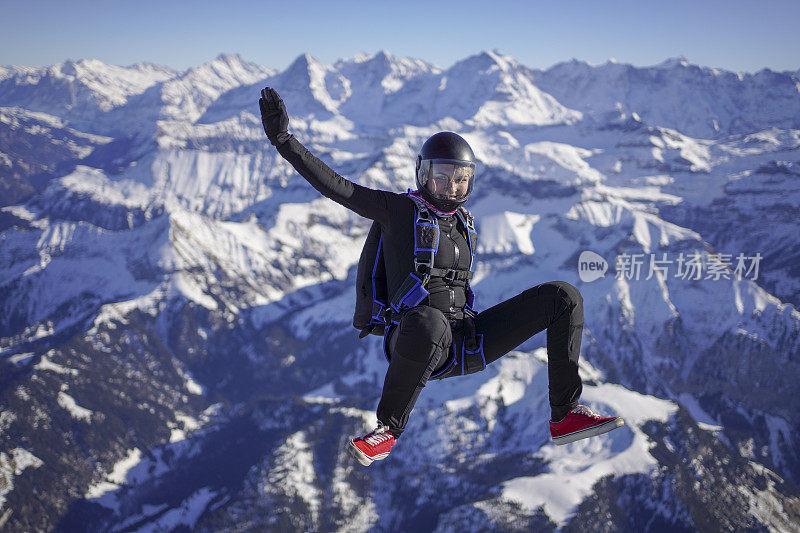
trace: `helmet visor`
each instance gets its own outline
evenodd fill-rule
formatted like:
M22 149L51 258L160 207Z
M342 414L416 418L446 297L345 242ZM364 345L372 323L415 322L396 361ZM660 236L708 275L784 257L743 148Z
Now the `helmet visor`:
M474 162L445 159L422 160L420 168L419 186L427 188L428 192L435 198L442 200L454 201L460 203L466 200L472 191L476 166Z

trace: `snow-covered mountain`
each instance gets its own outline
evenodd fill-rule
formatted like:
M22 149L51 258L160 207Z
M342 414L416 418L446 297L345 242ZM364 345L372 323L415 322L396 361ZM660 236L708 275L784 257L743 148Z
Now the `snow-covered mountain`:
M668 59L652 67L636 67L611 60L597 67L575 59L554 66L545 71L534 71L533 78L539 87L570 108L589 113L618 108L628 113L637 112L645 122L675 129L685 134L702 138L719 138L734 134L748 134L773 127L784 129L797 129L800 115L800 103L797 99L797 72L775 72L767 68L755 73L738 73L691 64L683 57Z
M800 209L800 79L799 72L739 74L689 64L683 57L645 68L611 62L597 66L574 61L535 71L496 50L467 57L446 69L383 51L325 65L306 53L279 73L228 54L181 73L149 63L117 68L91 59L45 67L0 68L0 525L13 530L357 530L798 530L800 521L800 418L792 401L800 380L800 247L795 226ZM428 384L392 457L364 470L344 450L348 438L371 427L386 368L377 337L360 340L350 325L355 267L370 222L321 197L266 142L258 115L258 93L265 84L275 87L287 103L293 134L341 174L368 186L400 191L412 186L414 156L426 137L445 128L464 134L481 162L471 208L482 236L475 286L479 311L544 281L562 279L582 290L586 315L581 369L587 404L625 417L627 426L604 436L556 448L547 440L547 376L544 332L478 374ZM588 249L608 261L606 277L583 282L578 269L579 255ZM702 260L702 276L686 275L693 258ZM641 262L641 272L621 271L625 260ZM741 253L751 270L734 274Z

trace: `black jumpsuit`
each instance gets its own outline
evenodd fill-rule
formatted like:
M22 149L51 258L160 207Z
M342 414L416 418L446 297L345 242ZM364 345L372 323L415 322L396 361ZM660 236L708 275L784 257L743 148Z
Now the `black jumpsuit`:
M396 327L391 328L385 341L390 361L376 417L398 437L404 430L417 397L431 377L442 378L460 374L461 369L454 365L453 354L460 354L464 343L463 308L466 301L464 283L433 278L427 286L431 294L417 306L403 312ZM478 314L474 322L486 364L493 362L542 330L547 329L549 396L553 420L559 420L576 404L583 388L577 371L583 324L582 296L575 287L562 280L537 285ZM361 215L377 221L387 228L391 226L391 217L398 214L397 194L365 188L343 178L307 151L303 145L293 137L276 148L308 182L324 195ZM465 230L455 216L439 217L440 237L434 267L469 269L470 253L465 236ZM387 279L390 273L387 261Z

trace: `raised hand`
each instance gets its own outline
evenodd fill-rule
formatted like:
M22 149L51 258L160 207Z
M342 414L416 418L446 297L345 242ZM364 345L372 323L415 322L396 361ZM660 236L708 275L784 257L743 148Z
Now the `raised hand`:
M285 142L289 139L288 129L289 119L284 102L275 90L269 87L265 87L261 92L261 97L259 100L263 127L268 138L273 145L277 146Z

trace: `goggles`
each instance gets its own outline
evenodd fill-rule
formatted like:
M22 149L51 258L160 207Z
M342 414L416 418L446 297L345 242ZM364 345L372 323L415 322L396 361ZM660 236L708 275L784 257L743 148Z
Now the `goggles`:
M446 159L421 160L418 181L419 187L426 187L434 197L443 200L450 200L461 201L466 199L471 192L475 175L476 166L474 162Z

